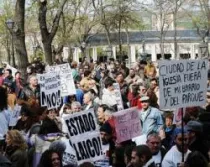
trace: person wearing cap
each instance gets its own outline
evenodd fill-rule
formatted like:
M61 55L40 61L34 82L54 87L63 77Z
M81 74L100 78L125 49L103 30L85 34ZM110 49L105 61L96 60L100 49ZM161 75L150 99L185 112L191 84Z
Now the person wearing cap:
M192 151L198 151L202 153L207 159L208 160L209 160L208 153L209 148L208 145L207 140L206 142L204 138L203 140L202 134L203 130L203 126L202 123L201 123L197 121L189 121L186 126L187 131L188 129L189 137L189 149Z
M188 149L189 139L189 135L186 129L183 129L183 131L184 135L182 137L182 129L180 128L176 128L174 131L174 141L175 145L167 152L162 162L162 167L178 167L183 166L184 162L182 162L182 155L184 152L184 161L186 160L188 156L191 151ZM182 150L182 142L184 142L184 147Z
M142 134L148 135L150 132L158 132L162 126L163 125L163 121L161 113L157 108L151 107L149 101L149 97L147 96L142 96L140 99L142 107L141 111L139 113L140 120L142 125Z
M113 134L112 136L113 130L111 126L108 122L105 122L100 128L100 135L102 143L102 147L103 153L104 153L106 158L104 159L109 161L109 165L112 165L112 154L114 153L115 149L115 144L113 140ZM98 166L96 163L95 166ZM98 164L100 163L99 161Z

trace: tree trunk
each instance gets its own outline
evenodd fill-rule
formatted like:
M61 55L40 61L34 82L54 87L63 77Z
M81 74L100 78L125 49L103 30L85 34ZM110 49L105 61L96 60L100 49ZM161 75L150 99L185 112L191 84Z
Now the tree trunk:
M175 59L179 59L178 53L177 38L177 13L178 11L177 0L175 2L174 20L174 53Z
M128 28L126 28L126 34L127 40L128 54L128 60L129 68L131 68L131 62L132 64L131 59L131 55L132 57L131 52L131 47L130 49L131 45L130 47L130 41Z
M18 0L16 1L15 14L15 19L14 17L15 23L15 27L13 33L14 40L15 52L16 50L17 66L19 70L20 70L24 77L26 69L28 63L28 59L27 54L25 42L25 32L24 28L25 18L25 0Z
M44 48L45 56L45 60L47 64L52 65L53 63L52 47L51 45L58 28L60 19L63 11L64 6L67 1L68 0L62 0L64 1L60 2L60 5L57 11L56 15L53 20L53 24L50 33L47 26L47 17L46 19L47 11L47 0L43 0L45 1L39 1L39 14L38 18L40 30L41 32L42 41Z
M122 56L122 46L121 33L121 23L122 19L120 17L119 20L119 25L118 29L119 39L119 51L120 57L120 61L121 63L123 59Z
M8 38L6 40L6 45L5 49L6 47L7 57L7 61L10 65L11 61L11 54L10 56L11 52L10 54L10 48Z
M49 64L50 65L52 65L53 61L52 60L52 51L51 42L43 42L44 51L45 55L45 62Z

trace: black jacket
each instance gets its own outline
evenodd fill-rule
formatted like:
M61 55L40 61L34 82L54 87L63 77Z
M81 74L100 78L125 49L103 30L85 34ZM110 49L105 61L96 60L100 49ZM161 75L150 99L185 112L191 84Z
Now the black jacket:
M11 167L11 162L4 156L0 154L0 167Z
M198 138L194 141L194 142L189 145L189 150L194 151L198 151L204 155L207 159L209 162L209 158L208 153L209 148L208 144L209 145L208 141L205 140L200 137Z

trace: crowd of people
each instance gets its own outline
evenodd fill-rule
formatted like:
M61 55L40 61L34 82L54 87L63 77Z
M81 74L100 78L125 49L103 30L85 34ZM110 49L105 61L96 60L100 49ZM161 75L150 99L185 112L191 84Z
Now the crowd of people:
M62 162L63 151L62 147L56 147L55 142L61 138L66 138L71 140L68 135L68 130L65 124L64 117L71 114L91 109L94 109L95 116L100 127L100 134L103 145L103 151L106 158L95 162L86 162L78 166L81 167L144 167L208 167L210 158L210 134L208 130L210 126L210 96L207 91L207 101L205 106L193 106L186 108L185 114L183 119L184 127L182 129L180 121L174 121L174 112L172 109L164 110L160 109L159 104L161 100L159 97L158 66L156 62L144 61L137 62L129 69L125 63L111 59L107 62L87 61L85 60L81 63L73 61L70 64L77 94L64 97L62 105L57 109L48 110L46 107L40 107L40 88L37 77L37 74L45 73L45 66L38 61L32 63L28 67L24 76L18 70L13 77L11 69L5 68L0 68L0 167L59 167L68 166L76 167L78 164L72 164L64 165ZM114 82L119 84L124 109L134 107L138 108L139 118L142 127L141 138L135 138L121 143L117 142L113 113L118 112L118 104L115 93ZM20 106L20 115L15 125L10 125L13 113ZM59 61L55 63L64 63ZM209 86L209 80L206 85Z

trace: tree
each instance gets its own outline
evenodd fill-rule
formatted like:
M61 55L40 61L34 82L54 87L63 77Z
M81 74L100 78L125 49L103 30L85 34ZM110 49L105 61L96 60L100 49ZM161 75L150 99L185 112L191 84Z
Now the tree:
M171 0L154 0L151 2L143 3L143 7L146 11L151 13L153 17L152 20L153 18L152 24L153 22L153 30L156 30L160 32L160 33L161 34L156 37L160 38L160 49L161 57L164 58L164 47L165 37L168 30L173 27L172 25L174 20L173 19L173 13L172 8L175 6L169 1Z
M98 15L100 19L100 23L104 29L105 31L108 45L111 46L110 35L111 37L111 27L113 23L112 20L113 22L112 18L113 20L112 14L108 11L110 11L112 7L112 3L110 1L96 0L92 0L93 4L93 6Z
M117 30L118 33L118 37L119 51L121 59L122 59L122 44L121 33L122 31L126 32L127 38L127 42L129 48L130 46L129 33L129 29L136 28L134 29L142 30L144 27L143 22L141 19L141 18L137 12L138 8L138 3L134 0L127 1L123 0L114 0L116 1L112 1L113 5L112 4L113 8L112 14L113 16L113 23L112 27Z
M24 74L28 63L28 59L27 54L25 42L25 22L25 0L18 0L16 1L15 10L15 14L14 18L15 22L15 28L9 32L12 34L13 34L14 38L15 52L16 50L17 65L18 69Z
M11 58L10 60L11 54L11 40L10 36L11 36L8 30L6 24L5 26L5 21L12 18L14 14L14 12L12 12L14 8L15 7L11 5L11 0L5 0L2 5L2 12L0 16L0 46L1 46L0 50L3 51L5 50L6 51L6 55L1 56L1 59L6 58L6 60L11 66Z
M170 1L172 8L173 19L174 35L174 52L175 58L179 58L178 54L178 50L177 37L177 18L178 20L177 16L178 12L182 6L185 1L183 0L170 0Z
M38 17L39 25L41 33L43 46L44 47L45 59L46 63L47 63L50 65L52 65L53 61L52 60L52 43L58 29L61 16L63 12L64 5L66 4L67 0L62 0L59 4L59 6L56 13L52 23L52 26L49 28L47 24L47 0L40 0L38 1L39 5L39 15Z
M194 26L197 30L198 35L201 37L203 42L204 42L206 37L209 36L210 26L210 7L209 0L189 0L190 4L189 6L190 10L187 10L187 11L189 15L192 19L193 24Z

